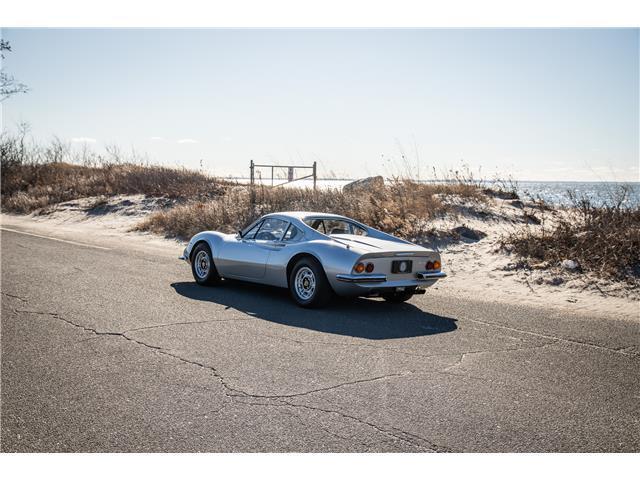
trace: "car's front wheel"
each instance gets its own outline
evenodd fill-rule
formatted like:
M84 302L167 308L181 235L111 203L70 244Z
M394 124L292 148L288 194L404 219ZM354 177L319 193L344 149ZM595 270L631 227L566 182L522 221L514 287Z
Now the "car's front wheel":
M191 265L193 277L198 284L203 285L213 285L220 282L220 277L214 264L211 250L207 243L201 241L194 249L191 255Z
M291 271L289 279L289 290L294 301L300 306L307 308L318 308L324 306L331 300L332 294L332 290L325 273L318 261L310 257L299 259Z
M396 291L389 293L383 294L382 296L387 302L394 303L400 303L408 301L414 294L414 289L407 289L403 291Z

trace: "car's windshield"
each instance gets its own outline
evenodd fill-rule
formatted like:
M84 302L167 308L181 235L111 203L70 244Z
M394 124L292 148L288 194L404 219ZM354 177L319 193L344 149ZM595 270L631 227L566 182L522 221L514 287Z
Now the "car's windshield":
M345 220L333 218L319 218L308 218L303 221L312 228L322 233L329 235L337 235L341 234L356 235L368 235L366 230L351 222Z

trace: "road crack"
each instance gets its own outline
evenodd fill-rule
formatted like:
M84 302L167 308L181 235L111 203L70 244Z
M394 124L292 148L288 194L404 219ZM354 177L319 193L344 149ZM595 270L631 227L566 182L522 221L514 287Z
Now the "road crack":
M324 392L346 386L372 382L381 380L385 380L389 378L400 377L406 376L415 372L405 372L403 373L397 373L368 378L345 382L330 386L297 393L273 395L261 395L244 392L241 396L245 397L269 399L277 399L298 397L320 392Z
M219 323L224 323L234 321L243 321L243 319L231 318L232 319L218 320L192 321L193 322L178 322L162 324L154 325L143 327L135 328L126 330L122 333L126 333L145 330L167 327L177 325L192 325L196 324Z
M485 321L470 319L466 319L470 322L487 326L494 327L538 337L558 341L555 343L563 342L589 348L604 350L609 352L632 357L640 357L640 354L622 349L609 347L589 342L555 336L516 328Z
M17 295L11 294L4 292L0 292L1 294L11 298L15 298L25 303L28 301L26 299L22 297Z
M265 337L270 338L279 339L303 345L323 345L343 347L367 348L375 350L386 351L403 355L425 358L446 357L455 357L460 354L453 352L451 352L432 354L422 354L401 349L392 348L384 346L375 345L368 343L346 342L332 342L308 340L300 340L285 336L272 335L261 333L255 335L261 338Z
M209 370L225 389L225 395L232 397L240 397L272 399L289 398L298 397L314 393L327 391L351 385L382 380L389 378L409 375L414 372L397 373L340 383L340 384L330 386L297 393L274 395L267 395L253 394L232 386L225 379L216 368L194 360L189 359L168 351L162 347L147 343L127 335L127 332L109 332L102 331L76 323L54 312L50 312L27 310L13 309L17 313L22 313L40 315L46 315L93 334L97 336L105 336L120 337L126 340L153 350L160 354L165 355L185 363Z
M466 352L461 353L459 360L455 363L443 369L441 372L445 372L461 365L467 356L494 353L503 353L508 352L530 350L542 348L545 348L551 345L554 345L560 342L560 339L539 345L533 345L529 346L521 345L509 348L502 349L498 350L481 350Z
M76 323L54 312L13 309L17 313L21 313L48 316L89 333L99 336L105 336L120 337L141 346L151 349L159 354L168 356L181 362L196 366L210 371L223 387L225 395L233 400L248 399L263 399L269 401L275 401L281 403L261 403L238 401L244 405L285 406L296 409L301 408L336 415L366 425L380 433L397 440L403 441L416 447L435 452L449 451L446 447L442 447L412 433L396 428L386 429L369 421L339 411L306 405L291 403L288 399L362 383L384 380L390 378L405 376L414 372L408 372L392 374L346 382L331 386L293 394L277 395L263 395L251 394L229 385L222 375L213 367L193 360L187 359L162 348L136 339L129 336L124 332L108 332L102 331ZM334 432L326 432L336 436ZM353 439L342 438L349 441Z
M447 447L437 444L425 438L395 427L384 427L367 420L336 410L315 406L293 403L283 399L279 399L277 403L269 402L270 403L242 402L243 404L279 408L297 408L310 410L327 414L332 414L368 427L389 438L409 444L416 448L432 452L451 452L452 450ZM359 442L367 447L371 445Z

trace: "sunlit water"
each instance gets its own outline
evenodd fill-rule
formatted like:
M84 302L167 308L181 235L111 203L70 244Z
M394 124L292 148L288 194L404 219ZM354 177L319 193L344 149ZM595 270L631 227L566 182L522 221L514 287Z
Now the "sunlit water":
M640 182L537 182L525 181L514 184L522 199L541 199L551 204L568 206L572 203L568 192L574 192L577 198L587 197L596 205L611 205L617 203L619 196L620 190L624 185L629 189L625 198L623 205L627 207L635 207L640 206ZM328 189L332 188L339 189L353 181L349 179L317 179L317 188ZM287 187L291 186L295 187L310 188L314 185L312 180L301 180L282 186ZM231 178L240 183L249 183L249 178ZM262 184L270 186L272 180L262 180ZM275 179L274 186L286 181ZM492 182L486 182L486 186L492 186Z

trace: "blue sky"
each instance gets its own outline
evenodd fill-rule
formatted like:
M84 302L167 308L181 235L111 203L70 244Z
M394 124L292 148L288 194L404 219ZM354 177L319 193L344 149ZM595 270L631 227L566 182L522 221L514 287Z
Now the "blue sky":
M34 138L48 141L54 134L79 146L85 140L97 151L110 144L146 153L152 162L198 168L201 162L216 175L246 174L249 159L270 163L319 163L321 174L333 172L341 177L396 173L401 166L403 151L416 174L418 160L422 178L434 167L442 171L465 163L487 176L510 175L521 180L639 180L639 29L530 30L400 29L374 30L161 30L92 30L2 29L2 35L14 48L3 63L7 70L31 87L31 92L3 101L3 128L10 130L20 121L29 121Z

